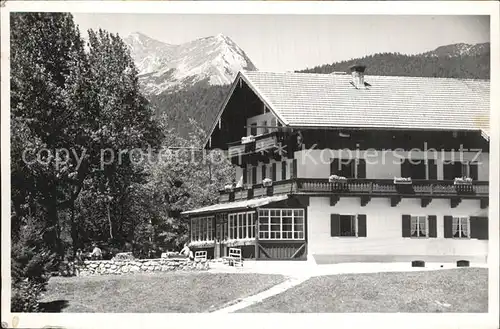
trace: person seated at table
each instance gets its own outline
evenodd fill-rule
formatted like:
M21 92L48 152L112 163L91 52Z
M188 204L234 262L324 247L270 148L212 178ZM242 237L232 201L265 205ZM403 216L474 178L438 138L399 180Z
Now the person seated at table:
M94 248L91 254L90 255L91 259L95 260L99 260L102 259L102 251L94 242L93 246Z
M194 260L194 255L192 251L190 249L187 244L184 244L184 246L182 250L181 249L180 254L187 256L190 260Z
M78 249L75 256L75 262L78 264L82 264L84 261L84 255L81 249Z

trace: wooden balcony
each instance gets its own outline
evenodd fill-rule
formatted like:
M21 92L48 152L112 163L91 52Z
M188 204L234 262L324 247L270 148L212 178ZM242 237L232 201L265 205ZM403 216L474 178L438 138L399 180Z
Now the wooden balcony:
M232 192L220 191L220 202L226 202L259 197L267 195L288 194L293 194L315 196L328 196L332 198L332 205L341 197L360 197L362 205L366 205L372 197L384 197L391 198L391 205L396 206L402 198L421 198L423 207L427 206L434 198L447 198L451 200L452 207L456 207L463 199L476 199L481 200L481 207L488 207L489 185L487 181L477 181L469 185L454 185L454 181L436 180L415 180L410 184L396 184L390 179L349 179L345 182L341 183L330 182L326 179L298 178L297 179L278 181L273 183L272 187L264 187L260 184L245 188L236 188Z
M284 142L286 138L286 133L281 131L277 132L273 132L263 135L255 136L254 140L243 144L241 141L233 142L228 145L228 157L232 159L233 163L239 158L247 157L255 154L259 155L266 155L266 157L271 157L278 156L279 150L283 149L282 145L285 145Z

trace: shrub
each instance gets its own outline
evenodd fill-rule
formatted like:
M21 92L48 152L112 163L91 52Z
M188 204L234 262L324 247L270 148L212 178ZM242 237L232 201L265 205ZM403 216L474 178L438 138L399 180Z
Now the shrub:
M132 254L131 252L126 252L122 253L117 253L113 258L113 260L134 260L135 258Z
M11 259L12 269L11 273L12 279L12 299L11 312L33 312L38 310L38 299L41 293L45 289L49 276L49 271L54 265L56 259L54 254L51 253L44 247L43 238L44 231L34 219L28 219L20 230L19 237L12 243Z
M76 274L75 262L66 260L60 263L58 274L61 276L67 277L71 276L75 276Z
M13 285L12 291L11 302L11 312L39 312L39 304L38 300L40 296L45 289L45 283L36 282L32 281L22 281Z

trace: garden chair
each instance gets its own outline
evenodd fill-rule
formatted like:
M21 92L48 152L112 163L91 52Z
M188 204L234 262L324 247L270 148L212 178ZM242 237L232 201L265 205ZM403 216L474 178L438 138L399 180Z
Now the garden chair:
M206 261L207 259L207 251L196 251L195 254L194 259L196 262L203 261L201 260Z
M223 258L224 263L229 265L230 266L236 266L238 265L243 266L243 262L241 250L240 248L230 248L229 251L229 255Z

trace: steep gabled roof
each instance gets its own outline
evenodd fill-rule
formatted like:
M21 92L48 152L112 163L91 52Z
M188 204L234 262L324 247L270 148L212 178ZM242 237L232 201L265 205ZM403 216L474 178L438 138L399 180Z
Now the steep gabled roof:
M277 73L257 71L240 72L236 78L235 85L243 79L285 126L300 127L377 128L432 130L477 130L482 132L485 137L489 137L490 97L490 85L488 80L474 80L443 78L387 76L365 76L366 88L356 89L351 83L351 75L294 73ZM218 118L224 112L222 108Z

